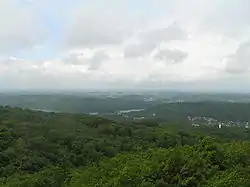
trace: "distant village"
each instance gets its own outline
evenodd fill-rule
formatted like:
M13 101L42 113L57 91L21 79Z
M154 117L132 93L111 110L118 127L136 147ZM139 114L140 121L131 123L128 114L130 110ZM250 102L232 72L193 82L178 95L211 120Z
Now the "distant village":
M230 127L234 127L249 128L249 122L247 121L222 121L215 119L211 117L192 117L188 116L188 120L192 123L192 126L197 127L199 127L203 125L211 126L219 128Z
M227 121L223 121L216 119L212 117L204 116L197 116L193 117L189 116L187 118L190 123L191 121L191 125L195 127L205 126L209 126L221 129L221 128L236 127L245 128L249 128L249 122L247 121L238 121L240 120L234 121L231 120ZM146 110L144 109L132 109L128 110L124 110L118 111L111 113L106 113L106 115L114 115L122 117L127 120L130 119L137 121L139 121L145 119L150 116L152 117L156 117L156 113L153 113L146 117L142 116L130 116L129 113L132 112L138 112ZM98 111L94 113L89 113L89 115L99 115Z

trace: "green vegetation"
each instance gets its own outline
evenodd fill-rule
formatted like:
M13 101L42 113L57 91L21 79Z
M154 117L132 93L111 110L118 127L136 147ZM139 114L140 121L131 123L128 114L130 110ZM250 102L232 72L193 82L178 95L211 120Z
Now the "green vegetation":
M143 111L134 113L130 113L131 116L143 116L148 119L152 119L156 120L160 122L171 122L176 121L183 122L187 122L187 117L189 116L193 117L200 116L206 116L214 118L218 120L225 121L250 121L250 117L249 113L250 109L250 103L241 103L219 102L184 102L182 103L168 103L152 106ZM156 113L155 117L151 114Z
M115 98L99 95L101 96L79 95L49 95L51 94L45 95L15 95L0 95L0 104L5 104L9 106L15 107L19 107L33 109L42 109L54 111L67 112L88 113L92 112L107 113L113 112L121 110L126 110L135 108L137 109L146 108L154 104L150 102L144 102L144 101L142 96L123 96ZM159 103L158 101L154 103Z
M188 187L203 186L250 186L250 130L241 128L231 128L219 129L208 127L194 128L189 125L180 123L177 117L176 122L160 125L152 121L130 122L123 123L102 118L79 114L38 112L16 108L0 107L0 186L7 187L81 187L108 186L113 187L120 186L124 187L137 186L151 187L170 186Z
M218 186L250 186L250 160L249 156L250 150L250 143L217 144L208 139L202 139L198 145L192 146L185 146L172 149L152 149L147 151L128 154L122 154L110 159L103 160L99 165L90 166L83 169L74 174L70 186L74 187L83 186L89 187L100 186L120 186L129 187L138 186L149 187L154 186L158 187L163 186L207 186L211 187Z

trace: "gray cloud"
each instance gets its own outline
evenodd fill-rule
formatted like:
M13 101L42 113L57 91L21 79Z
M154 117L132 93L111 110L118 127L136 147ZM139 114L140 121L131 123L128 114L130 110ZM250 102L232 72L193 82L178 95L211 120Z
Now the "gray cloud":
M176 40L183 40L187 39L187 33L175 22L169 26L165 28L161 28L152 30L142 34L140 38L142 44L151 45L155 45L165 42Z
M228 36L233 37L241 36L242 34L245 30L246 26L250 24L250 1L248 0L241 0L229 2L225 0L226 1L222 0L219 1L210 3L210 7L214 7L208 11L201 24L202 25L208 30L214 30Z
M84 58L84 54L74 53L70 54L66 57L62 59L63 62L67 64L78 65L82 65L84 64L88 66L88 70L98 70L103 62L110 59L110 56L102 51L96 51L91 58Z
M127 58L134 58L146 55L151 53L152 51L156 46L157 45L150 45L134 44L135 45L130 45L125 48L124 53L124 57Z
M129 36L133 33L133 21L128 19L129 17L123 7L121 7L123 3L119 1L119 3L115 1L110 1L109 3L98 1L98 3L88 3L82 7L80 6L76 12L72 17L68 26L67 29L64 42L64 45L69 48L88 48L97 47L101 45L115 45L120 44Z
M125 58L134 58L142 56L149 54L159 45L163 42L167 42L177 40L183 40L187 39L187 33L176 23L174 23L169 26L164 28L155 29L145 32L139 34L139 44L129 45L125 48L124 55Z
M250 66L250 41L240 44L235 54L229 56L227 62L226 61L226 66L225 71L232 74L236 74L243 73L249 70Z
M90 18L86 18L82 19L81 23L78 23L71 28L67 37L66 42L69 47L77 48L78 47L95 47L99 45L120 44L124 39L126 35L125 32L118 29L117 30L113 29L109 26L106 24L106 20L97 20L99 19L88 17Z
M167 63L179 63L184 61L188 56L188 54L180 50L176 49L171 50L167 49L163 50L159 50L155 55L154 58L157 60L163 61Z
M63 62L69 64L75 65L79 65L84 63L83 59L80 58L81 55L79 54L73 53L71 54L70 54L66 57L62 59Z
M16 63L17 59L14 57L7 57L3 58L0 58L0 65L9 65L15 63Z
M96 52L92 58L88 60L89 65L88 69L91 70L98 70L103 62L106 60L109 60L110 59L109 55L108 55L105 53L101 51L97 51L99 52Z
M46 31L42 25L42 23L33 10L28 7L19 5L16 1L12 0L0 0L0 10L1 14L0 21L0 53L4 53L3 54L23 49L28 49L41 42L44 42L44 40L47 35Z

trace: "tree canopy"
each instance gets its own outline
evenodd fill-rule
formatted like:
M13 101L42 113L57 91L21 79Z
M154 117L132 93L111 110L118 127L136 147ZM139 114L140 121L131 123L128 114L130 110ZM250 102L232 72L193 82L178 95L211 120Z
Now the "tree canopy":
M82 114L43 112L26 110L18 108L0 107L0 185L6 187L50 187L109 186L158 186L193 186L249 186L250 182L250 162L249 158L250 150L250 134L248 129L234 128L221 129L209 127L194 128L188 124L172 123L159 124L153 121L123 122L114 121L95 116L90 116Z

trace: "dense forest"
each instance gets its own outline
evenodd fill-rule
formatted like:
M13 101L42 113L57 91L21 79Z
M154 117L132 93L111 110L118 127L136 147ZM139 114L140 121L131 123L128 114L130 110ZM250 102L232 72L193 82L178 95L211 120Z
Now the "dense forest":
M19 107L33 109L44 109L54 111L67 112L88 113L92 112L107 113L113 112L121 110L127 110L133 108L147 108L155 104L160 103L156 101L154 103L150 102L144 102L144 97L139 95L139 96L134 95L114 97L106 95L99 95L95 96L86 94L87 95L56 95L50 94L46 95L42 94L32 95L28 94L20 95L0 94L0 104L6 105L14 107Z
M190 125L181 123L177 120L171 123L159 124L153 121L146 121L135 122L131 121L123 122L114 121L99 117L81 114L44 112L25 110L20 108L0 107L0 184L4 187L81 187L103 186L112 187L121 186L128 187L133 186L156 187L173 186L184 187L207 186L250 186L250 130L243 128L230 128L220 129L212 127L205 127L195 128Z
M128 121L132 121L135 119L144 119L156 121L159 123L170 123L175 122L184 123L188 122L188 116L194 117L205 116L214 118L221 121L250 121L250 112L249 95L242 95L216 94L212 95L204 94L195 94L195 95L184 93L175 94L171 93L160 93L156 94L150 93L128 95L120 93L90 93L70 95L64 94L16 94L0 94L0 105L25 108L35 110L71 113L78 113L98 115L111 120ZM124 113L121 115L118 114L122 111L130 111ZM134 111L133 109L138 109Z
M160 104L153 106L149 107L143 111L138 112L130 113L131 116L143 116L148 119L152 119L156 120L160 122L172 122L177 120L180 122L186 122L188 116L194 117L197 116L207 116L212 117L219 120L226 121L231 121L229 120L238 121L250 121L250 103L242 103L220 102L204 101L202 102L186 102L170 103ZM153 112L157 115L152 116Z

